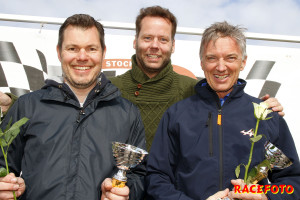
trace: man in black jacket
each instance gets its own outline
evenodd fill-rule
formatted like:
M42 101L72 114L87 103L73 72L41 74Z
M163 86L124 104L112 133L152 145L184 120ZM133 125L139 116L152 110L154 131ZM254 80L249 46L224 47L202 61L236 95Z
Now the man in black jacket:
M10 118L15 122L24 116L30 119L21 129L20 133L13 142L8 153L8 164L12 173L0 179L0 199L13 199L12 190L16 192L17 197L21 196L22 199L41 199L45 200L76 199L104 199L143 199L145 167L143 163L128 173L128 185L123 188L112 188L110 177L117 171L112 154L112 142L116 141L131 144L145 149L145 142L144 129L138 109L129 101L121 97L119 91L101 72L102 62L105 56L106 49L104 39L104 30L101 24L88 15L78 14L70 17L60 27L57 49L58 57L61 63L63 73L63 77L58 77L46 80L46 85L40 90L21 96L9 111L1 125L3 131ZM0 161L1 166L6 166L1 152Z

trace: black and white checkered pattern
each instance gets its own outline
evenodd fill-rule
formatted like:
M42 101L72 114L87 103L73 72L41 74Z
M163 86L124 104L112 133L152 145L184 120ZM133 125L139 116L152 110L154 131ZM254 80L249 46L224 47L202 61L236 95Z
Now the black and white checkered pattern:
M257 97L261 97L265 95L265 94L269 94L271 97L275 97L281 86L281 83L276 81L270 80L268 78L272 71L273 66L277 63L275 61L263 60L255 60L255 61L248 74L246 78L245 79L247 82L246 92L247 92L252 95Z
M47 66L46 59L43 53L38 50L27 47L19 46L11 42L0 41L0 92L10 92L18 96L39 89L44 85L44 81L47 77Z
M0 41L0 91L5 92L10 92L18 96L39 89L44 85L44 81L47 77L47 63L44 54L38 50L25 46L21 46L15 43L10 42ZM247 92L252 95L258 97L268 94L275 97L281 86L281 83L267 79L273 67L276 63L275 61L261 60L256 60L250 70L246 78L247 82ZM106 70L103 71L108 77L116 75L116 71ZM199 80L203 78L198 77Z

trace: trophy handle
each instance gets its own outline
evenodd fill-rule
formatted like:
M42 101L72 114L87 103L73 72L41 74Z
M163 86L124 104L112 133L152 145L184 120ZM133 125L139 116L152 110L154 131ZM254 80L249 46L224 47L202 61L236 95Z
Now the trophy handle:
M117 174L114 175L112 179L112 186L114 187L118 187L120 188L125 187L126 181L127 183L126 171L122 169L119 169L117 173Z

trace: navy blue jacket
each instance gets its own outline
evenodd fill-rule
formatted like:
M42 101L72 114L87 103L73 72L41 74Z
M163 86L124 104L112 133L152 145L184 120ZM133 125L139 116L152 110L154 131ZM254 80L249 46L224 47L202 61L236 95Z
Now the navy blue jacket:
M26 116L30 120L21 128L21 132L10 147L8 157L10 170L19 176L21 172L26 185L26 190L20 199L35 200L41 199L46 200L99 200L101 193L101 184L104 179L112 176L117 171L112 153L112 142L116 141L131 144L145 149L145 139L144 130L139 111L132 103L121 97L118 89L103 75L101 80L89 94L82 108L75 95L66 84L58 81L48 80L46 85L40 90L21 96L7 114L1 126L3 131L11 116L14 121ZM145 166L141 164L128 174L128 185L130 189L130 199L134 200L143 198L144 186ZM0 165L5 166L2 153L0 153Z
M231 179L236 179L235 172L235 168L242 163L246 165L248 161L251 144L249 140L249 136L241 133L242 130L248 131L256 126L256 119L254 116L254 108L252 102L258 103L262 101L243 92L246 84L244 80L239 79L240 84L234 86L232 91L221 108L219 99L215 92L207 84L203 86L206 80L200 81L195 87L197 94L179 102L170 107L166 112L163 117L158 128L151 150L147 166L148 173L146 179L148 199L163 200L178 200L205 199L217 192L226 188L232 189L233 187L230 182ZM292 160L293 165L283 170L273 170L268 177L272 184L281 184L292 185L295 190L293 194L279 194L275 195L268 192L267 194L270 199L300 199L300 169L299 160L293 140L287 125L282 117L275 113L271 113L272 118L268 120L260 122L258 134L263 134ZM251 168L264 160L264 144L267 140L263 138L259 142L255 143ZM218 114L221 115L221 125L217 125L217 120ZM244 179L244 168L242 166L241 171L240 178ZM267 184L266 179L260 182L260 184Z

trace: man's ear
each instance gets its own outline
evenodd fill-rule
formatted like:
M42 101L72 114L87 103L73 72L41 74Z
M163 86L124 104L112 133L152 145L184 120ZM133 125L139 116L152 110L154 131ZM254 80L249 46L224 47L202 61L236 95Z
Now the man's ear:
M175 40L173 40L172 43L172 53L176 52L175 51Z
M57 54L59 61L61 61L61 52L59 47L58 44L56 48Z
M136 49L136 43L137 37L135 35L135 38L133 42L133 48Z
M243 71L246 65L247 60L247 56L245 56L244 61L243 59L240 71Z
M105 64L105 59L106 51L106 47L105 47L102 52L102 66L100 66L101 68L101 72L103 68L103 67Z
M102 54L102 58L104 61L106 54L106 47L105 47Z
M202 60L200 60L201 69L204 71L204 65Z

